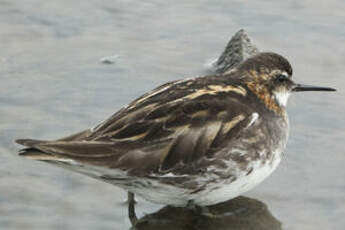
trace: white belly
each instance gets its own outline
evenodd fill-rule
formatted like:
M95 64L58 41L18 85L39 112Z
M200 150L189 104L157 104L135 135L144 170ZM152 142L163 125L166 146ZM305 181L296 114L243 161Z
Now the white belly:
M130 191L154 203L167 204L175 206L185 206L189 200L193 200L195 204L205 206L223 202L238 196L254 187L260 183L272 173L276 169L280 162L281 158L281 151L272 154L273 159L264 163L260 161L253 161L249 166L254 169L247 176L247 171L239 171L236 175L236 180L230 182L225 179L223 180L219 179L217 182L207 183L211 177L201 176L197 181L198 183L206 185L202 191L192 194L190 190L175 186L159 183L159 181L146 178L140 178L127 176L122 170L107 169L98 167L75 164L68 165L59 165L100 180L105 175L116 178L121 178L121 180L102 180ZM177 175L169 174L160 176L167 177L173 177ZM130 181L132 182L130 184L126 183Z
M195 203L201 205L209 205L218 203L223 202L236 197L248 191L260 183L265 179L276 169L280 162L281 158L281 154L277 154L271 163L267 163L263 164L258 161L253 163L252 168L253 166L253 171L249 175L245 175L240 176L234 181L230 183L226 183L226 181L220 182L217 184L212 185L209 189L199 196L194 198Z
M281 152L274 154L271 162L263 163L259 161L252 162L251 166L253 169L251 173L247 175L245 171L238 174L236 180L228 183L227 180L220 180L216 183L212 183L206 184L205 189L196 193L190 194L190 190L180 188L169 185L159 184L155 181L150 181L151 186L144 188L127 188L130 190L148 200L156 203L167 204L175 206L185 206L189 200L193 200L195 204L205 206L223 202L236 197L248 191L260 183L272 173L276 169L280 162L281 158ZM207 176L200 179L200 184L208 180ZM146 183L144 179L140 178L142 183Z

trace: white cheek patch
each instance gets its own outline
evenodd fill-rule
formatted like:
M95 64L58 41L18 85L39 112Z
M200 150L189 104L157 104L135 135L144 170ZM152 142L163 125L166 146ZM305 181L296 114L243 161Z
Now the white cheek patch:
M275 91L274 94L275 98L279 105L280 105L285 107L288 101L289 95L290 97L290 92L286 91L287 90L283 90L281 91Z

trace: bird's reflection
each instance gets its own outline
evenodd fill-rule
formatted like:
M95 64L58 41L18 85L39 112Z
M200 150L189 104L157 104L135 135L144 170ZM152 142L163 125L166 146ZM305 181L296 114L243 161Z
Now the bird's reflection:
M157 229L172 230L220 230L268 230L281 230L281 224L270 212L267 207L263 202L250 198L241 196L234 199L208 207L210 215L205 215L192 209L186 208L166 206L155 213L149 214L137 220L132 229L143 230L153 230Z

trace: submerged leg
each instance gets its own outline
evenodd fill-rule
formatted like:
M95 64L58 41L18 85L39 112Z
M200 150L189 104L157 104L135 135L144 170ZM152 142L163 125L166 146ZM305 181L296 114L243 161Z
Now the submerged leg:
M134 197L135 197L134 193L130 192L128 192L128 216L132 225L134 226L137 222L138 221L135 211L135 202L136 204Z

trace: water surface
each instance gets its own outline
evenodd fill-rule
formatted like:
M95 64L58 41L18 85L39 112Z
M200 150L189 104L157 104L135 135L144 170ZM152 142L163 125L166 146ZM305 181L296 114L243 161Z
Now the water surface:
M19 1L1 0L0 5L0 216L0 229L130 229L130 224L126 217L127 211L121 203L127 194L120 189L107 184L42 163L19 158L15 152L20 148L12 141L17 138L26 137L54 139L95 125L141 94L167 81L203 74L206 68L203 64L219 55L232 35L241 28L245 28L261 50L277 52L287 57L294 67L294 78L299 82L337 87L338 93L308 93L295 95L291 98L288 109L291 123L291 134L282 164L272 176L246 195L266 203L273 215L282 222L283 229L343 229L345 225L345 181L345 156L342 144L345 137L344 124L344 98L345 28L345 2L339 0L323 1L252 1L248 2L219 0L215 1L164 1L154 0L144 1L132 0L102 1L98 0L82 1L52 1L35 0ZM157 211L162 207L139 199L138 216ZM112 66L98 62L103 56L119 55Z

